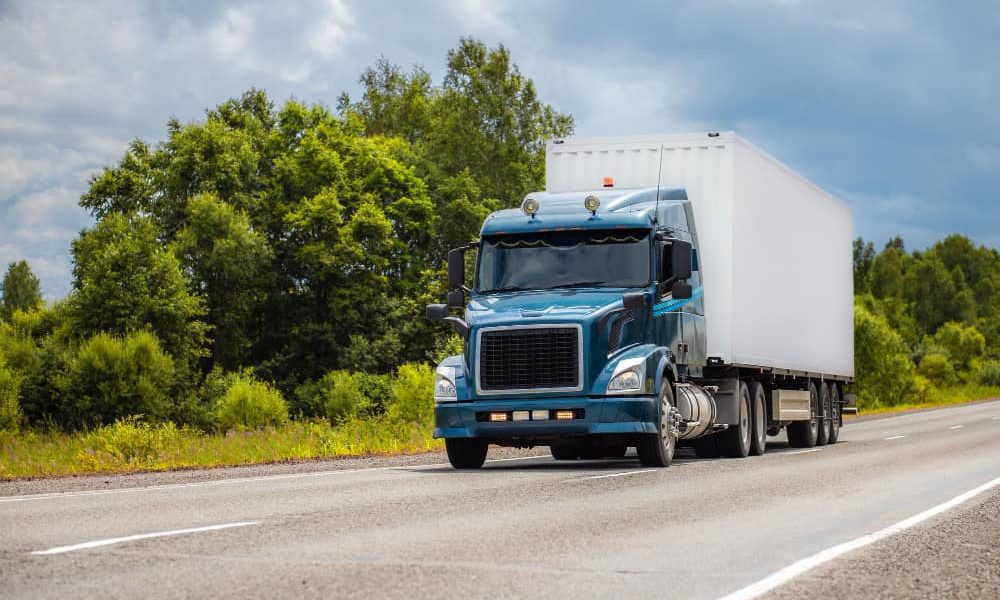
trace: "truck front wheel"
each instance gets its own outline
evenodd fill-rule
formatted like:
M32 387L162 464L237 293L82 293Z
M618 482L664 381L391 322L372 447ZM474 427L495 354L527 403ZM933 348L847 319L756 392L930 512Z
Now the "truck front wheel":
M484 464L488 448L488 441L472 438L447 438L445 441L446 449L449 461L454 468L459 469L479 469Z
M636 447L638 456L641 464L650 467L667 467L671 464L676 446L676 436L674 398L670 381L665 376L661 383L658 404L657 416L658 430L657 434L644 434L640 436Z

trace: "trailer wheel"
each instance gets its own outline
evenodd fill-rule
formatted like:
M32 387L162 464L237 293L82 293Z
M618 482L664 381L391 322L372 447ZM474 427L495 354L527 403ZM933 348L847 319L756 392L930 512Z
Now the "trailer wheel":
M832 408L831 397L828 385L824 382L820 382L818 390L819 394L819 404L821 411L819 417L819 426L817 430L816 446L822 446L828 444L829 434L829 423L832 412Z
M665 376L661 383L658 399L658 433L640 435L636 448L641 465L652 467L667 467L671 465L677 442L677 433L675 423L675 412L672 384Z
M768 433L767 428L766 395L763 384L755 381L750 383L750 395L752 402L752 432L750 452L752 455L759 456L764 454L766 447Z
M724 456L732 458L746 458L751 450L752 427L753 419L751 405L751 395L746 382L740 381L738 388L739 396L738 400L739 406L738 423L718 434L720 447Z
M449 461L454 468L459 469L479 469L484 464L488 449L488 441L474 438L447 438L445 441L446 449Z
M787 432L789 443L792 447L806 448L810 448L816 445L819 424L818 393L814 384L811 380L808 385L808 389L810 396L810 401L811 417L809 420L797 421L790 423L787 427Z
M829 424L828 444L836 444L839 439L839 435L841 414L842 398L839 385L832 381L829 385L830 389L831 403L832 408L831 417Z

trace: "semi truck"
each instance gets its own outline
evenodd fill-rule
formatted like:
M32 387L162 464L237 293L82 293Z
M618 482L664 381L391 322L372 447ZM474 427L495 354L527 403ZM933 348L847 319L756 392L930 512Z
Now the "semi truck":
M464 339L464 353L444 359L435 369L435 437L444 439L450 464L461 470L483 466L489 445L520 447L548 446L555 460L623 458L632 447L643 466L669 467L677 447L693 447L698 457L741 457L764 454L769 437L785 431L789 445L802 448L838 442L846 391L854 376L851 214L848 206L732 131L699 133L592 139L558 139L547 142L545 190L526 194L520 208L495 211L485 219L477 240L447 253L448 302L427 306L427 319L448 324Z

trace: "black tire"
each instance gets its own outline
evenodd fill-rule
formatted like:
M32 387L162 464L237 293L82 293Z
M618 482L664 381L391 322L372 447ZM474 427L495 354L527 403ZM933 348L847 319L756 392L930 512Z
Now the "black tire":
M840 387L836 382L829 383L830 390L831 404L833 408L829 425L828 444L836 444L839 439L842 399Z
M825 382L820 382L818 387L820 412L816 443L817 446L823 446L827 444L829 435L829 422L832 411L831 397L829 392L829 388Z
M804 448L811 448L815 446L818 434L819 411L818 406L818 393L816 388L811 380L808 386L810 397L811 419L804 421L797 421L790 423L787 427L787 432L789 444L793 447Z
M665 376L661 384L658 399L657 421L659 431L654 434L644 434L639 436L639 440L636 447L639 460L642 465L650 467L669 467L672 461L677 442L676 431L674 420L675 416L674 397L670 381Z
M766 394L763 385L759 382L752 382L749 387L751 400L752 412L752 429L750 453L755 456L759 456L765 454L767 439L767 419Z
M731 458L744 458L748 456L751 446L752 429L751 396L746 382L740 381L738 388L738 423L717 434L721 451L724 456Z
M606 448L604 454L605 458L622 458L626 456L628 448L627 446L622 445L620 446L611 446Z
M721 448L719 442L719 438L718 434L706 436L695 440L693 446L697 457L702 458L719 458L721 455Z
M580 456L579 446L574 442L559 441L557 442L553 442L550 446L550 450L552 457L556 460L577 460Z
M446 449L449 460L452 466L457 469L477 469L481 468L485 461L488 449L488 441L474 438L449 438L445 440Z

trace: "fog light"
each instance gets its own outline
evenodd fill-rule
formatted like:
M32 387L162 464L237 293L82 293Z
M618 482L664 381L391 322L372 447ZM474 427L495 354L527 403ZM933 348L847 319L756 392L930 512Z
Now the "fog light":
M503 422L508 420L508 416L507 413L501 412L494 412L489 414L489 420L492 422Z
M555 417L558 420L571 420L575 417L573 411L569 410L557 410Z
M533 410L531 413L531 419L536 421L543 420L549 420L549 410Z
M530 411L515 411L512 413L513 421L528 421L530 418Z

